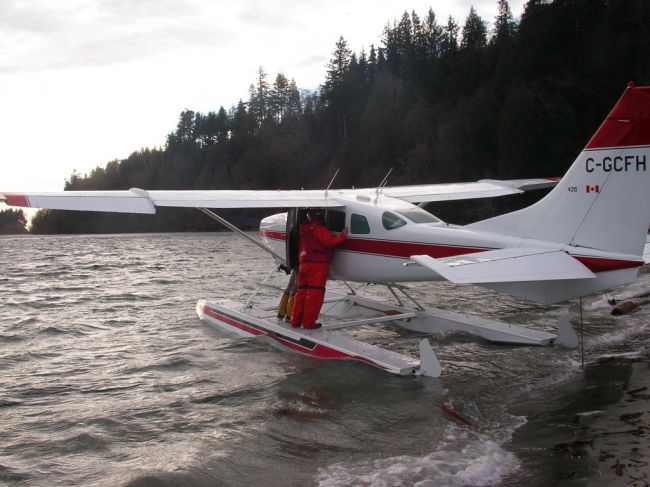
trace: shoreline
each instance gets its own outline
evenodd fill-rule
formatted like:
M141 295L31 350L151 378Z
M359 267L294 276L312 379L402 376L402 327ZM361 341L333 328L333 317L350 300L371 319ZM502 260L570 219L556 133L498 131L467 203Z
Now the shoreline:
M582 435L583 439L578 441L584 446L584 450L596 466L596 470L590 481L590 485L599 486L625 485L636 486L650 486L650 355L646 352L643 357L633 361L631 374L619 401L611 405L590 423Z
M514 432L511 447L520 460L522 468L499 485L517 487L525 484L534 487L545 487L549 485L583 485L591 487L604 486L608 487L619 486L650 487L650 348L643 343L641 351L600 357L590 362L583 371L556 387L540 389L518 405L513 414L526 417L528 422Z

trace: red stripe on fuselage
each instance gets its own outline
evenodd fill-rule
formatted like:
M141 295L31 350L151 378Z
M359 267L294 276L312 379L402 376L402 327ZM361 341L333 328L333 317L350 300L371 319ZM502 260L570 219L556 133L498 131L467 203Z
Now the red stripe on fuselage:
M261 236L267 238L275 240L285 241L286 239L286 234L287 233L283 232L264 230L260 230L260 232Z
M644 261L636 261L617 259L611 259L594 257L580 256L572 256L577 260L587 267L591 271L595 273L598 272L602 272L627 269L639 267L643 265Z
M337 249L343 251L389 257L408 258L413 255L428 255L434 258L443 258L491 250L491 248L478 248L426 243L366 239L354 237L350 237ZM638 261L585 256L572 256L593 272L601 272L639 267L643 265L643 261ZM274 232L264 231L262 235L279 240L285 240L285 234L281 232Z
M490 250L486 248L478 248L410 242L348 238L344 242L339 248L346 251L397 257L407 258L413 255L428 255L434 258L442 258Z

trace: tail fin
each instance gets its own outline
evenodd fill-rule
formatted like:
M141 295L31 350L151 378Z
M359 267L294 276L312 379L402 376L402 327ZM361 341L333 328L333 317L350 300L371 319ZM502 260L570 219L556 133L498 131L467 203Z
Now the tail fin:
M650 220L650 87L635 87L630 83L618 102L557 186L544 198L530 207L472 224L468 228L504 234L529 239L541 240L639 256L642 254Z

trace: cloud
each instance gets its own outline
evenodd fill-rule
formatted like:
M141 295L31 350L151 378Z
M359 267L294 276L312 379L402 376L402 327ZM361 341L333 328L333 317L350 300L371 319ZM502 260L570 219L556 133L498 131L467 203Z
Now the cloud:
M280 70L301 88L315 89L324 80L327 63L340 35L356 53L379 45L383 26L411 10L423 17L432 5L440 24L451 14L462 26L472 3L485 21L494 22L497 0L447 0L443 1L401 0L259 0L0 0L0 132L4 135L0 150L0 160L12 162L2 166L1 179L6 188L59 189L73 168L85 172L116 157L121 159L140 147L160 145L184 108L205 112L223 105L227 108L248 95L248 86L255 80L257 68L262 65L272 82ZM524 0L509 0L514 15L520 16Z
M237 39L237 34L229 26L229 18L205 16L197 3L177 0L140 0L136 2L121 0L76 0L19 2L12 0L0 4L0 71L5 73L25 71L90 66L101 66L131 61L174 50L215 45L224 46Z
M369 47L370 42L377 45L384 25L407 11L417 10L420 15L425 15L429 4L417 2L414 6L403 1L383 0L351 2L343 0L331 0L325 3L320 0L277 0L273 2L257 0L102 0L3 0L0 4L0 73L103 66L139 60L171 51L186 50L223 49L230 46L246 56L256 56L256 49L260 54L259 59L253 59L253 65L265 64L269 54L275 59L283 50L290 58L298 48L314 47L313 56L317 56L326 45L331 52L339 34L343 35L355 51ZM462 24L472 3L487 22L493 22L496 0L450 0L433 8L441 21L450 13ZM510 7L519 9L524 0L513 0Z

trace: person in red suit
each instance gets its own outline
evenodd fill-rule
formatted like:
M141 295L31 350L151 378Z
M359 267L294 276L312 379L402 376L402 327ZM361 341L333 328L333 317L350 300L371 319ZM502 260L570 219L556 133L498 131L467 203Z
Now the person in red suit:
M334 248L345 240L349 231L346 227L339 236L332 235L322 223L322 213L318 210L310 210L307 215L309 221L300 225L299 234L299 267L297 281L298 290L295 296L291 319L291 326L296 328L301 326L307 329L321 328L321 323L315 323L324 300L326 282L329 272L329 265L333 255Z

